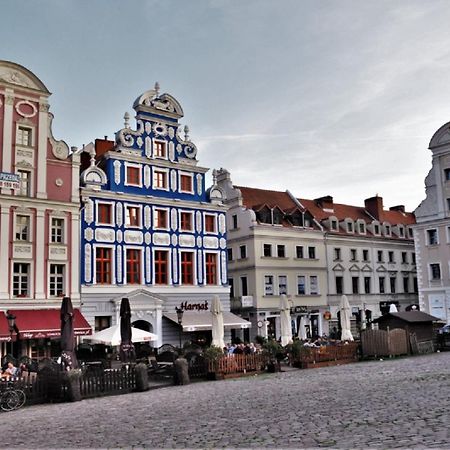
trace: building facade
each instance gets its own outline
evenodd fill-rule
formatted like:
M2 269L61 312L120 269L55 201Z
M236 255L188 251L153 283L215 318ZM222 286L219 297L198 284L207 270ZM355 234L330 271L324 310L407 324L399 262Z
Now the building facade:
M38 77L24 67L8 61L0 61L0 178L0 308L4 313L9 312L17 318L13 334L15 355L24 354L34 358L50 356L55 343L50 337L59 336L59 319L54 323L54 311L60 307L62 295L70 296L75 308L80 307L79 275L79 156L70 152L66 142L55 140L52 134L52 124L53 116L49 111L48 99L51 94ZM11 347L4 342L1 347L2 354L11 351ZM7 340L11 338L7 327L3 332L2 339ZM80 318L81 328L87 325ZM79 333L88 333L87 328Z
M432 167L425 180L426 197L415 211L417 222L415 229L415 240L418 268L419 292L419 299L422 310L450 324L450 134L449 129L450 123L446 123L436 131L430 142L429 147L432 153Z
M205 186L206 168L198 166L196 145L189 139L187 126L182 137L179 119L183 118L183 111L177 100L168 94L160 94L158 84L155 89L147 91L135 100L133 107L136 112L136 130L129 127L129 115L125 114L125 127L117 132L115 141L99 140L83 149L81 187L82 208L81 217L81 289L84 314L94 328L98 330L117 323L121 297L129 297L132 313L132 321L136 326L159 335L155 347L165 343L177 344L179 337L175 308L183 308L183 340L203 342L208 340L207 330L211 328L210 304L214 295L218 295L225 310L229 310L229 288L227 284L226 249L226 208L222 201L222 191L215 185L207 190ZM238 325L231 323L228 317L227 327L246 325L237 317Z

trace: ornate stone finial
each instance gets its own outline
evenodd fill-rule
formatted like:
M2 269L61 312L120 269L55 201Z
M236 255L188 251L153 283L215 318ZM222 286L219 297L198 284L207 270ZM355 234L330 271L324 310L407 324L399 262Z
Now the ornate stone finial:
M218 172L215 168L212 172L213 181L213 185L216 185L217 183L217 178Z
M187 141L189 140L189 129L188 125L185 125L184 128L184 140Z
M130 116L128 112L125 112L123 119L124 117L124 128L129 128L129 122Z
M159 82L156 81L154 87L155 92L156 90L156 97L159 97L160 86Z

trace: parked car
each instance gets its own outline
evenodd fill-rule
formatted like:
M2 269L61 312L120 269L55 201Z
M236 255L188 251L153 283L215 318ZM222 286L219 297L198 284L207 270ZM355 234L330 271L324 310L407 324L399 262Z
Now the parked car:
M444 326L438 330L438 333L441 334L450 334L450 324L448 324Z

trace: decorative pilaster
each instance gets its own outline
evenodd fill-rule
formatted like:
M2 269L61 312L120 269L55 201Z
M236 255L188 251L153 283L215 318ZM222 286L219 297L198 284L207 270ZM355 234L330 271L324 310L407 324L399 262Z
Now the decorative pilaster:
M6 299L10 297L8 290L9 282L8 284L10 267L9 260L9 252L8 245L9 247L10 225L10 206L1 206L0 219L0 267L2 268L0 271L0 299Z
M37 191L36 196L39 198L46 199L47 197L46 187L47 183L47 148L49 125L47 103L40 103L39 112L39 118L38 135L39 137L37 151L37 169L36 173L37 181Z
M45 245L49 238L45 236L45 211L42 209L37 209L36 214L36 228L35 257L35 267L34 265L35 273L35 299L45 299L45 281L44 277L45 271Z
M80 246L79 230L80 216L78 213L71 213L71 232L70 253L71 257L68 263L67 267L70 274L71 280L71 293L70 295L73 300L80 298L79 288L80 278L79 279L80 274L79 270L80 264L79 252Z
M5 172L12 173L12 145L13 123L13 104L14 102L13 91L7 88L5 91L4 120L3 127L3 136L2 159L2 171ZM9 194L11 189L2 188L0 191L3 194Z

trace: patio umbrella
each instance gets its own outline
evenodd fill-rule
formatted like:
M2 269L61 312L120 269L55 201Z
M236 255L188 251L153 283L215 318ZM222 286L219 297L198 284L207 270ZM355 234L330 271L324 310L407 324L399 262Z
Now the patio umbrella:
M211 309L212 317L212 341L211 345L218 347L222 349L225 347L224 336L224 324L222 310L222 306L219 298L216 294L213 298Z
M120 334L121 338L120 349L120 360L123 362L129 362L134 360L135 356L134 347L132 343L131 316L131 311L129 302L128 298L122 298L121 302L120 311Z
M299 339L304 340L308 339L307 338L306 334L305 321L305 317L301 315L300 319L298 335Z
M62 301L60 314L61 322L61 363L64 369L70 370L71 369L76 369L78 365L74 350L75 342L73 323L73 308L70 297L64 297Z
M286 295L282 294L280 298L280 313L281 335L281 344L283 347L287 345L292 342L292 329L290 311L290 307L289 302Z
M348 299L346 295L342 295L340 305L340 312L341 334L341 340L346 341L354 341L350 328L350 319L351 315L350 310L350 305Z
M391 303L389 309L389 313L397 313L398 311L398 310L395 304L393 303Z
M115 325L86 337L82 338L84 342L89 342L93 344L102 344L110 346L119 346L121 343L121 334L120 325ZM131 327L131 343L142 342L147 342L156 341L159 337L155 334L137 328Z

